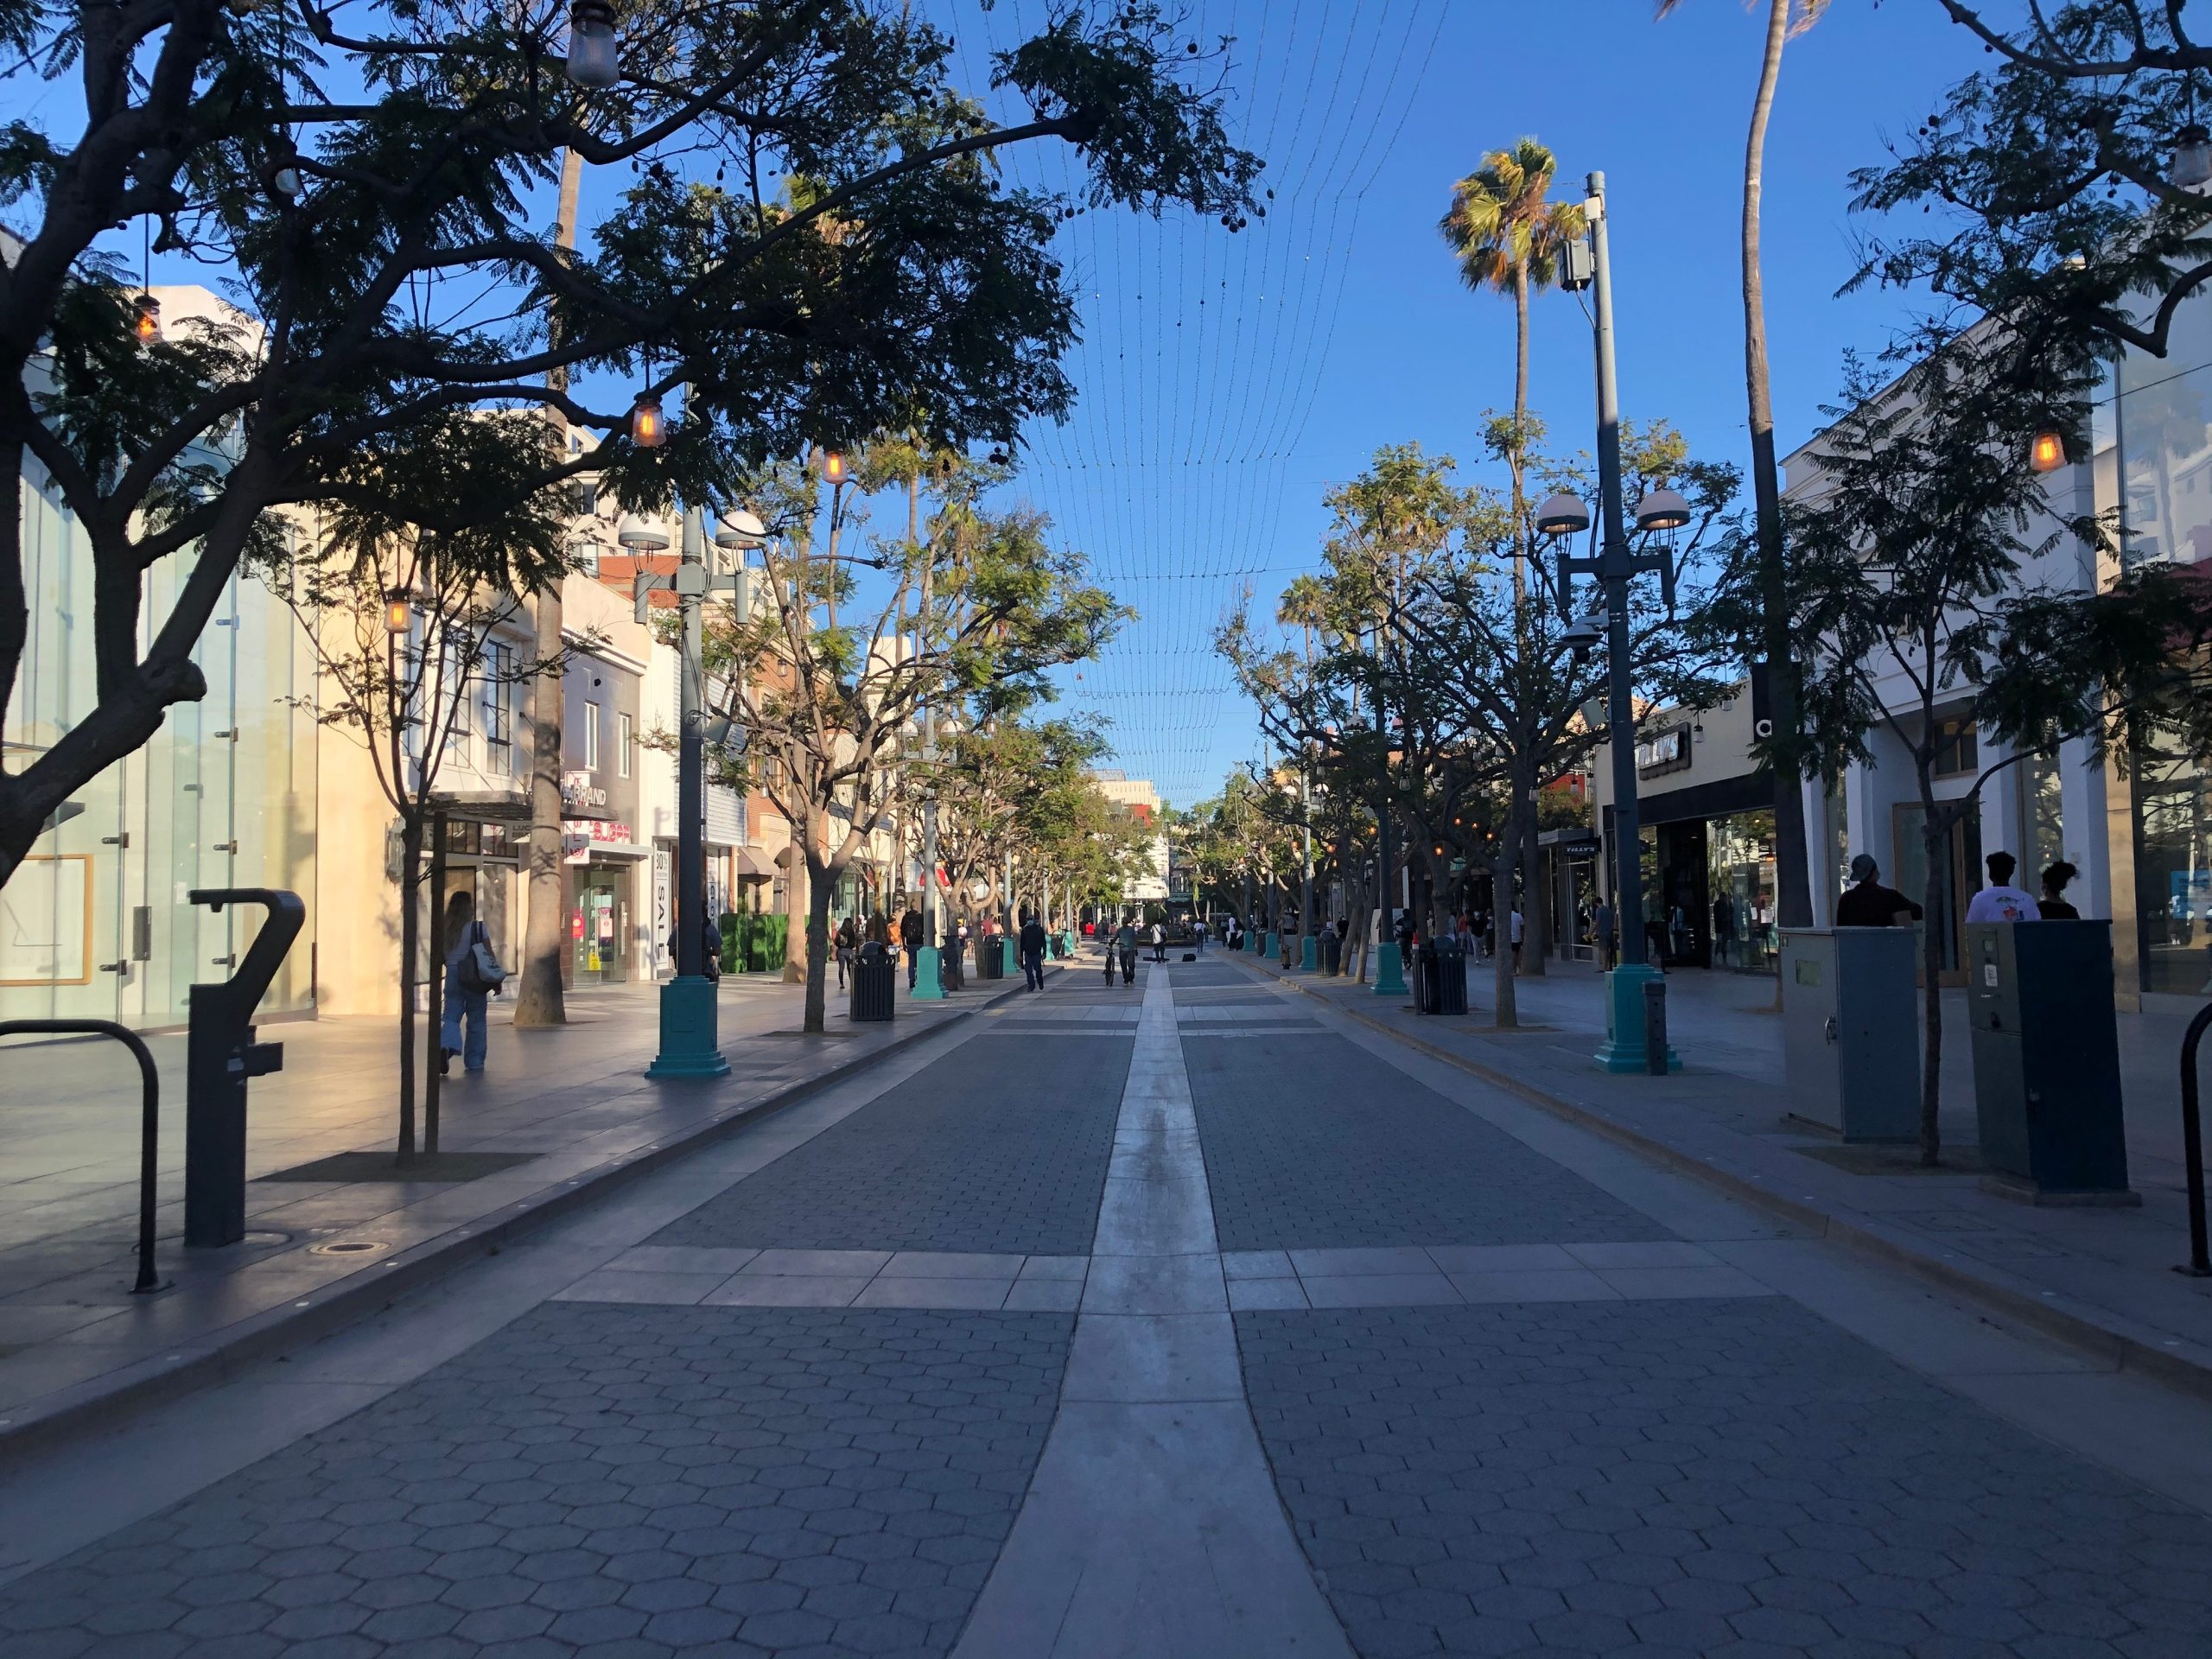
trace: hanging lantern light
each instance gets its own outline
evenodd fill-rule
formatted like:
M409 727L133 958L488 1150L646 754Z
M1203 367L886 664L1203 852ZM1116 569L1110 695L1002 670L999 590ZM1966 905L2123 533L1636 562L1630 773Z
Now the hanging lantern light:
M613 86L620 76L619 50L613 7L605 0L576 0L570 11L570 38L566 74L574 85L589 91Z
M639 395L633 404L631 419L630 435L632 443L642 448L657 448L664 443L666 435L664 417L659 397L649 392Z
M2066 465L2068 458L2063 438L2056 430L2044 430L2036 434L2031 442L2029 460L2031 469L2039 474L2051 473Z
M406 636L411 630L411 601L404 592L396 591L388 595L385 608L385 624L388 634L396 637Z
M2170 181L2177 188L2194 191L2212 181L2212 133L2194 120L2179 130L2170 161Z
M824 480L834 485L840 485L847 480L849 472L847 461L842 452L836 449L828 449L822 452L820 461L820 472Z
M161 341L163 336L159 301L149 293L142 293L136 301L132 327L133 335L140 345L149 346Z

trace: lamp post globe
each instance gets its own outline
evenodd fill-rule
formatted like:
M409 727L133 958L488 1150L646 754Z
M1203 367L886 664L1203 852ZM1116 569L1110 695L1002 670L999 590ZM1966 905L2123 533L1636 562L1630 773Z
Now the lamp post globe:
M578 0L570 11L570 38L566 72L572 84L588 90L600 90L613 86L620 78L619 48L613 7L605 0Z
M1687 499L1671 488L1662 487L1648 491L1638 501L1634 511L1634 523L1638 531L1671 531L1681 528L1691 523L1692 512Z
M1535 526L1539 535L1562 536L1584 533L1589 529L1592 520L1588 506L1578 498L1564 493L1557 493L1547 498L1536 509Z
M671 543L665 527L634 513L626 513L620 521L618 529L618 540L623 548L634 554L650 555L665 551Z

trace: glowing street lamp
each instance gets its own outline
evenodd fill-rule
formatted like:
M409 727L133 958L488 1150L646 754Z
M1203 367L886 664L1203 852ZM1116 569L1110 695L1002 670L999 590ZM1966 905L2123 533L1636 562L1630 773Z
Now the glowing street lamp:
M2067 464L2068 457L2062 435L2055 430L2044 430L2036 434L2031 442L2029 461L2033 471L2039 474L2048 474L2057 470Z
M659 397L653 393L642 393L636 399L632 411L630 435L632 442L640 448L658 448L664 442L666 433L665 418Z
M161 341L163 338L160 302L149 293L143 293L137 298L131 327L134 337L141 346L149 346Z

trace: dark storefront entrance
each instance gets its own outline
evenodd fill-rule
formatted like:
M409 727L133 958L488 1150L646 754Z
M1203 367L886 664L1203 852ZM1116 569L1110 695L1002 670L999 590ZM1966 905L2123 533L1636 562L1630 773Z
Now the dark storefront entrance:
M1772 972L1779 946L1775 929L1773 826L1770 785L1763 772L1652 795L1639 802L1642 880L1647 959L1667 967L1713 968L1735 971ZM1604 830L1608 849L1612 840L1611 810L1605 808Z

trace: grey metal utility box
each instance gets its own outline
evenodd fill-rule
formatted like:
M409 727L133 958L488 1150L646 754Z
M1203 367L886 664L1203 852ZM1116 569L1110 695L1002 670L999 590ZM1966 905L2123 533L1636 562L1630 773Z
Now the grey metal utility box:
M1907 1141L1917 1137L1919 1120L1919 1046L1914 971L1917 934L1910 928L1856 927L1787 930L1783 935L1782 976L1787 1077L1791 1115L1834 1132L1848 1142Z
M2108 920L1974 923L1965 928L1968 1011L1985 1186L2007 1194L2049 1203L2134 1203L2128 1184Z

